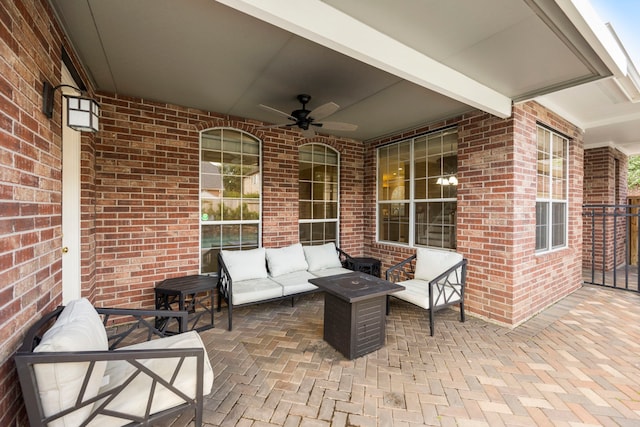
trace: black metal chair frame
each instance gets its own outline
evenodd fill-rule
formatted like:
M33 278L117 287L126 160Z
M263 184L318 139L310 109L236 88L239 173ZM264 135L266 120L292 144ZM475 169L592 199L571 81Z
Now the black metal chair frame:
M430 335L434 336L434 312L447 307L458 304L460 309L460 318L461 322L465 322L464 300L464 296L466 284L466 278L467 258L459 262L428 282L429 302L429 315ZM385 276L386 280L396 283L407 280L414 279L416 255L412 255L406 259L394 265L386 270ZM391 293L387 298L387 315L390 311L389 297L396 297ZM444 304L434 305L441 297L445 299ZM445 292L445 289L449 289L449 293Z
M171 420L188 411L193 411L194 426L202 426L203 397L204 350L200 348L139 350L122 350L114 351L120 344L134 340L139 341L145 330L147 341L155 337L165 337L164 329L155 328L155 319L171 317L177 321L181 332L187 329L187 311L178 311L96 308L97 312L102 315L105 328L114 317L118 318L118 331L111 333L112 327L108 328L109 351L45 352L34 353L33 349L40 343L43 334L55 321L64 307L59 308L45 315L28 330L22 345L15 355L15 360L29 421L31 426L44 426L82 407L101 401L100 405L95 405L85 422L87 424L100 414L120 418L130 423L126 426L149 426L160 421ZM75 405L56 414L45 416L39 396L34 366L38 364L61 363L67 362L88 362L89 366ZM83 395L95 364L102 361L125 361L137 368L123 384L89 399L84 399ZM110 411L104 407L121 392L138 375L148 375L153 381L148 397L145 415L141 417L136 415ZM190 398L173 385L182 366L187 358L196 358L196 389L195 398ZM160 384L182 398L184 403L154 414L149 414L156 384ZM171 378L164 378L159 376L145 366L141 361L161 358L180 358ZM120 323L124 317L132 322Z

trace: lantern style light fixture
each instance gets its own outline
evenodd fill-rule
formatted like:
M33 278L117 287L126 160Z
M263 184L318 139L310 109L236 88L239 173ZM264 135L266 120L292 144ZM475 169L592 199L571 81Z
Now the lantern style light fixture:
M96 132L99 130L99 105L94 99L83 96L74 96L66 94L62 95L67 99L67 126L77 131ZM43 84L43 113L49 118L53 117L54 94L55 90L64 87L72 88L81 94L84 92L74 86L63 84L54 87L46 80Z

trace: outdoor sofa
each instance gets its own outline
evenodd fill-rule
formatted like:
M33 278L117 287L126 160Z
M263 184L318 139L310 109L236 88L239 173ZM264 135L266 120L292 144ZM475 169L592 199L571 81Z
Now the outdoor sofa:
M452 251L440 250L428 248L418 248L415 254L388 269L386 273L386 280L405 286L404 290L390 294L387 300L387 313L389 313L389 298L394 297L428 310L429 315L430 335L434 336L434 312L453 305L459 305L461 322L465 322L464 300L467 260L463 258L461 254Z
M179 331L183 331L187 324L187 312L125 309L94 308L87 299L78 299L45 315L28 330L22 346L14 356L29 420L31 426L147 426L179 418L193 421L196 427L202 424L203 396L211 393L214 376L206 350L198 333L193 331L167 336L155 326L157 317L164 319L163 325L177 322ZM147 341L121 347L119 346L140 340ZM110 323L119 325L104 329Z
M222 250L218 255L218 287L219 291L218 310L220 312L222 299L228 304L228 329L232 331L232 318L233 308L290 298L293 306L295 297L319 291L315 285L309 283L309 279L352 272L344 267L346 260L350 257L333 243L311 246L303 246L299 243L281 248L260 248L240 251Z

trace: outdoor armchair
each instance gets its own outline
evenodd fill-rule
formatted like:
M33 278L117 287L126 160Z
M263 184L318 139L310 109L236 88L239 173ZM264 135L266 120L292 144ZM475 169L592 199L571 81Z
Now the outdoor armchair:
M405 290L393 293L387 298L387 313L389 313L389 297L399 298L429 311L430 335L434 336L434 312L453 305L459 305L461 322L465 322L464 303L464 297L466 281L466 272L467 260L455 252L423 248L418 248L415 254L388 269L386 273L386 280L405 286Z

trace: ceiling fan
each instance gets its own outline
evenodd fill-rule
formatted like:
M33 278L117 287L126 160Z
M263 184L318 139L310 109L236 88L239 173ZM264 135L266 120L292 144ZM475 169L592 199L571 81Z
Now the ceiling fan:
M321 121L325 118L336 112L340 107L335 102L329 102L309 111L306 107L312 96L305 94L299 94L296 99L302 104L302 107L293 111L289 114L272 107L260 103L260 107L286 117L293 122L266 126L265 128L281 127L283 126L290 127L297 126L305 137L310 137L315 135L314 127L328 130L343 131L353 131L357 129L357 125L348 123L329 121Z

